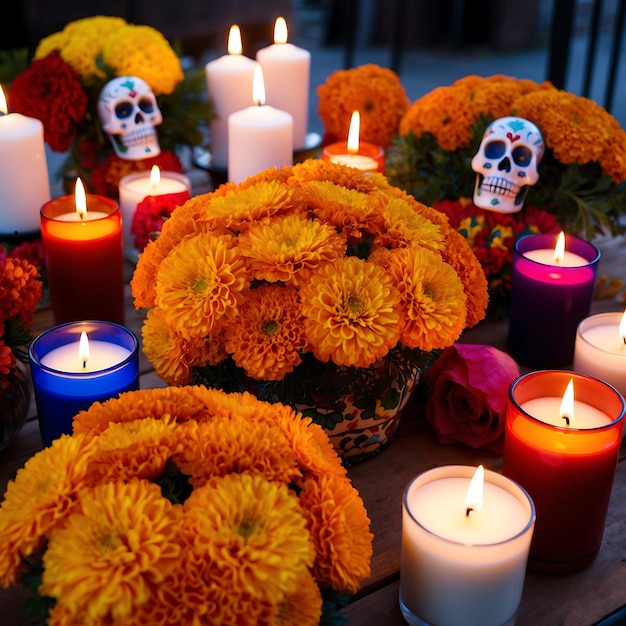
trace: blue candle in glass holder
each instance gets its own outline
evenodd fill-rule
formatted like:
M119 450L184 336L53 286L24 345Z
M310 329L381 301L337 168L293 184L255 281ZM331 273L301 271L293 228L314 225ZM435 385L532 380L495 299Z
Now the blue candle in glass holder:
M124 392L139 389L139 342L132 331L116 323L94 320L90 321L71 322L57 326L39 335L32 343L29 350L29 356L42 443L46 446L63 434L71 434L73 417L96 401L103 402Z

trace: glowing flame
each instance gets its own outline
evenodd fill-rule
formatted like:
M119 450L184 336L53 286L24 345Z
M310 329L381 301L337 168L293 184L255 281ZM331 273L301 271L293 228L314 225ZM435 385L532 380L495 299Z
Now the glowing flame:
M565 250L565 240L563 231L561 231L559 235L555 246L554 257L554 263L557 265L563 261Z
M359 148L360 130L360 115L359 111L355 110L352 115L350 124L349 129L347 143L347 148L349 153L354 154L358 153Z
M161 175L160 174L160 170L157 165L153 165L151 170L149 182L150 185L151 195L156 195L160 184Z
M228 43L228 53L232 55L242 55L242 45L241 34L240 29L238 25L232 25L229 32Z
M475 472L470 483L465 503L466 513L467 517L471 511L478 511L482 508L484 485L484 469L482 465L479 465Z
M4 115L8 113L8 110L6 98L3 89L1 85L0 86L0 115Z
M75 205L76 211L79 216L81 220L84 220L87 214L86 197L84 186L80 178L77 178L76 182L75 191Z
M80 336L79 345L79 358L82 364L83 369L87 367L87 362L90 357L89 343L88 338L86 332L82 331Z
M573 378L571 378L564 393L560 408L560 416L565 422L567 426L573 425L574 417L574 391Z
M265 105L265 89L264 84L263 73L261 68L258 64L255 68L253 78L253 102L258 105Z
M283 44L287 42L288 38L288 33L286 21L283 17L278 17L275 22L274 33L274 44Z

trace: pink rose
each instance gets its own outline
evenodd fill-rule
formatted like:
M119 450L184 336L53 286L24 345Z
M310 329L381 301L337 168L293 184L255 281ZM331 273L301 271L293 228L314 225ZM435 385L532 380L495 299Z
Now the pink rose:
M453 346L445 349L427 373L430 393L425 410L425 416L432 425L441 443L446 444L460 443L476 448L485 447L501 453L505 411L510 385L520 374L518 365L509 355L491 346L457 343Z

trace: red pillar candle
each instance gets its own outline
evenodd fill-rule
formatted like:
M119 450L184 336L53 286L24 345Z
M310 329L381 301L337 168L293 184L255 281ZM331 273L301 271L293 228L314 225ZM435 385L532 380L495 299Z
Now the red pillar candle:
M377 145L365 142L361 142L359 137L360 127L360 116L358 111L354 111L352 116L349 129L348 140L344 142L338 142L327 145L322 148L321 158L326 161L346 165L367 172L384 172L384 151L382 147Z
M563 573L581 570L592 563L600 548L624 427L625 400L613 387L597 379L568 371L549 370L532 372L520 377L511 384L507 408L502 473L516 481L528 491L536 506L537 519L529 557L529 566L540 571ZM572 379L573 408L565 409L564 395Z
M124 287L121 213L117 201L101 196L89 194L85 198L86 211L77 211L75 197L70 195L59 197L44 204L41 210L41 231L52 310L57 324L86 319L98 319L124 324Z

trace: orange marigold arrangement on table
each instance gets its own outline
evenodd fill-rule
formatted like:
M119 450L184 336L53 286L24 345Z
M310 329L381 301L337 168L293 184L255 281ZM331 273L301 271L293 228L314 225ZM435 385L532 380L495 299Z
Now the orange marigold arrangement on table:
M97 403L75 416L72 436L64 435L29 459L9 484L0 509L0 584L5 587L25 585L37 592L38 601L33 603L50 625L81 623L109 625L207 624L216 626L309 625L342 623L341 607L369 574L373 540L365 507L322 429L284 405L265 403L248 394L230 394L200 386L132 391L103 403Z

